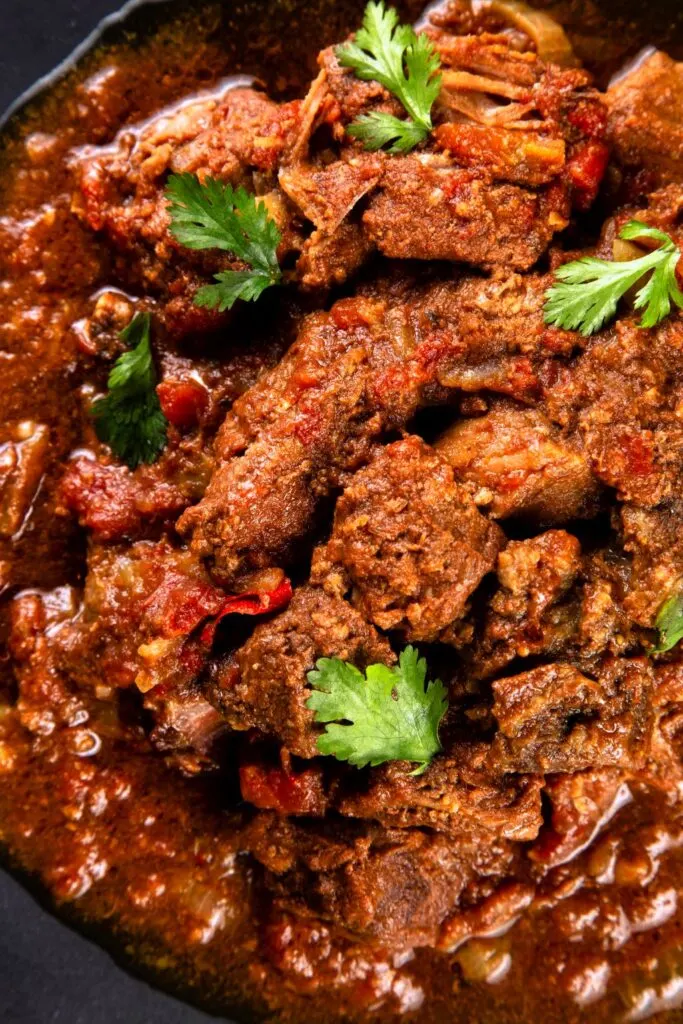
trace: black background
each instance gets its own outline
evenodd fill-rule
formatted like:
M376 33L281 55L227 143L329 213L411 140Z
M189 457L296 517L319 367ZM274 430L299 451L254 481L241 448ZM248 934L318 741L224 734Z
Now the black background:
M211 1019L157 992L117 968L107 954L45 913L18 883L0 871L0 1021L4 1024L195 1024L207 1024ZM0 114L20 93L61 61L95 28L99 20L122 5L115 0L0 0Z
M62 60L94 29L101 18L122 6L123 0L0 0L0 114L22 92Z

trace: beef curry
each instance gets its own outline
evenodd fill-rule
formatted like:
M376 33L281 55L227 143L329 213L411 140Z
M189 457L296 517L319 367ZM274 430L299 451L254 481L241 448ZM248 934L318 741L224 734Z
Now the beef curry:
M3 417L0 453L0 833L8 863L41 886L55 907L171 989L238 1020L548 1022L678 1020L683 1012L683 410L683 80L673 17L648 28L581 2L539 12L515 0L450 0L419 17L416 36L374 5L355 44L333 45L361 24L363 10L340 8L309 31L304 10L275 8L269 31L247 10L236 36L225 7L196 7L151 34L97 52L5 132L1 204ZM376 32L393 75L367 70Z

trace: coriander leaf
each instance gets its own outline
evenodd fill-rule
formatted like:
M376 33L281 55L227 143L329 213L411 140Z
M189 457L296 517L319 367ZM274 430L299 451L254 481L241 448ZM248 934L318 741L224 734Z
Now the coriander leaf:
M222 311L230 309L238 298L248 301L255 300L268 287L281 281L281 273L277 259L277 250L281 237L278 227L269 216L265 205L241 187L237 189L208 177L202 183L194 173L170 175L166 192L171 220L170 232L181 244L194 250L219 249L231 253L250 266L249 270L223 271L215 275L216 283L199 289L195 301L197 305Z
M366 150L374 151L389 145L388 152L393 153L407 153L425 138L424 130L412 120L402 120L387 113L379 112L373 112L361 116L348 127L348 134L362 142Z
M167 421L162 411L155 388L156 377L150 344L151 316L147 313L137 313L120 336L121 340L133 347L121 355L114 365L108 377L108 394L94 403L91 410L97 434L129 468L134 469L141 463L153 463L166 445Z
M429 38L423 34L417 35L411 26L399 24L398 14L394 8L387 8L382 0L370 0L365 9L362 27L356 34L355 40L338 46L335 53L342 66L351 68L359 79L378 81L401 102L412 120L407 122L379 112L362 116L350 126L349 133L363 142L368 149L377 149L390 142L395 142L389 152L406 152L425 139L432 128L431 109L441 89L441 77L438 73L439 59Z
M257 271L224 271L215 275L216 284L203 286L197 291L194 301L197 306L205 308L216 309L220 312L230 309L237 299L245 301L254 301L273 283L270 277Z
M653 649L653 653L664 653L675 647L683 638L683 591L667 599L662 605L658 613L655 624L659 632L659 644Z
M313 691L306 706L314 711L316 722L329 723L317 743L320 752L349 762L358 768L394 760L405 760L419 763L414 774L421 774L441 748L437 730L447 708L446 690L441 681L431 681L425 689L426 663L410 645L400 655L399 666L392 668L379 664L369 665L365 676L353 665L336 658L319 660L315 669L307 675Z
M645 237L653 238L662 243L659 248L637 259L621 262L585 257L562 266L556 272L557 282L547 291L544 309L545 322L570 330L578 330L585 336L593 334L615 315L619 300L647 274L652 274L637 293L634 304L635 308L645 310L639 326L646 328L654 327L671 312L671 303L683 309L683 294L677 284L676 269L681 253L671 238L664 232L638 221L631 221L620 231L620 237L629 240Z

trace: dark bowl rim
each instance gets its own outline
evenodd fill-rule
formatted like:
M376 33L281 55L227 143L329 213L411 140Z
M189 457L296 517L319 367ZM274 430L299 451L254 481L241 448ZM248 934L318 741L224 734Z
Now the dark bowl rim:
M0 132L5 130L9 124L27 105L49 89L53 87L73 69L83 57L89 53L102 41L104 36L110 29L120 27L134 11L145 6L171 4L176 0L128 0L120 8L100 20L92 31L55 67L37 80L12 101L5 111L0 116Z

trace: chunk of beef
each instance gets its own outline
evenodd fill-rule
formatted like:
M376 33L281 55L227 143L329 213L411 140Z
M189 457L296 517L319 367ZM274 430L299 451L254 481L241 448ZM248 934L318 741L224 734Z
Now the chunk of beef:
M545 194L504 183L491 184L475 172L463 168L444 154L411 155L393 158L386 166L379 190L371 199L363 220L368 235L383 254L392 258L466 261L483 267L503 266L527 270L540 258L555 233L568 224L569 206L566 195L560 190Z
M217 467L202 502L185 512L177 525L182 534L191 534L194 551L211 559L212 571L227 584L247 570L292 557L298 543L311 527L320 500L369 459L380 436L405 424L420 406L448 401L450 389L476 391L484 388L533 398L540 390L538 371L554 345L555 334L544 327L541 314L545 278L514 278L417 285L409 279L383 290L383 299L364 296L338 302L329 313L312 314L283 361L235 404L219 433L216 446Z
M632 573L627 556L620 550L610 547L593 553L584 559L577 631L574 641L576 648L576 659L586 660L586 667L606 652L615 655L630 653L651 645L630 615L627 599L630 590Z
M250 565L262 566L292 554L292 547L310 528L319 497L339 482L339 472L365 461L387 414L374 416L368 386L370 359L380 360L387 344L373 346L374 327L383 310L377 303L348 300L328 314L314 314L305 324L301 335L282 363L235 406L217 438L216 452L219 462L202 503L187 511L178 524L182 533L193 531L193 546L199 554L214 557L216 573L229 580Z
M470 499L454 479L452 470L429 446L414 436L382 448L367 467L354 476L337 503L332 536L327 545L316 552L311 579L341 597L351 589L353 603L377 626L385 630L399 630L410 640L436 640L441 632L463 614L468 599L485 574L492 569L503 534L479 513Z
M543 666L493 683L494 702L493 713L499 726L490 751L491 770L522 772L572 772L596 767L621 766L633 768L642 763L646 755L652 727L651 697L652 669L647 659L609 659L603 666L598 679L589 678L569 664L561 662Z
M683 429L679 412L683 398L683 378L681 359L683 347L683 318L674 315L649 332L643 331L632 317L620 319L610 328L594 338L575 364L562 368L546 393L545 404L550 417L570 430L578 430L594 474L606 484L616 489L621 500L647 507L655 506L677 494L683 463Z
M660 608L667 598L678 592L683 582L683 508L680 502L670 502L657 509L643 509L633 505L623 505L620 514L624 549L631 555L632 567L628 590L624 605L632 619L642 627L653 628Z
M435 33L444 66L442 95L434 110L438 128L418 153L400 157L366 153L345 129L357 115L379 110L400 115L403 108L379 83L361 81L328 50L321 55L321 71L302 103L276 104L252 88L238 88L198 97L173 109L148 124L122 132L113 146L84 152L75 160L80 179L79 209L89 226L105 233L121 254L115 267L122 280L159 296L168 327L179 335L221 323L221 315L194 307L192 297L200 283L221 269L242 267L229 253L184 250L171 236L164 187L168 172L189 172L244 186L259 195L281 231L280 258L300 253L296 276L305 288L326 288L354 271L376 246L388 256L466 261L479 266L529 269L543 253L554 234L567 225L572 199L583 208L592 201L605 166L604 119L601 101L583 73L550 67L532 53L518 53L505 35L478 35L462 41ZM493 103L499 105L495 120L482 112Z
M541 824L540 779L521 774L494 777L488 767L489 747L486 742L460 742L436 758L423 774L416 777L411 774L411 767L400 763L390 763L376 768L356 784L349 780L336 796L335 805L345 816L377 820L389 827L409 827L428 828L467 840L474 836L484 841L502 837L520 842L535 839Z
M683 182L683 64L676 62L664 52L650 51L607 89L606 98L609 114L609 136L616 162L628 176L635 179L630 191L643 193L670 182Z
M92 230L103 232L120 253L115 269L122 283L158 295L162 305L161 313L173 333L182 334L219 324L225 317L193 306L191 298L199 285L218 270L243 266L227 254L190 251L179 245L168 232L169 218L164 194L166 177L171 172L192 172L204 176L208 174L260 193L272 216L286 229L292 217L283 205L274 174L288 140L297 125L297 104L278 105L250 88L230 88L222 93L203 95L191 103L183 103L138 128L124 129L110 147L86 149L75 162L81 190L76 207ZM285 229L283 252L292 245Z
M485 677L497 672L514 659L541 655L558 656L576 631L579 612L576 597L572 592L582 567L581 548L577 538L562 530L553 530L523 541L511 541L499 555L497 569L500 587L490 600L482 635L474 651L473 666L475 675Z
M455 468L457 477L469 484L476 503L496 518L520 516L545 523L559 523L590 515L596 508L598 486L579 443L566 441L539 410L524 409L510 402L496 402L485 416L455 423L436 443L436 449Z
M306 586L297 590L288 608L272 620L259 625L245 645L232 657L218 667L210 684L209 696L233 729L242 730L254 728L277 739L292 753L302 757L313 757L317 754L316 735L312 712L305 707L308 696L307 674L321 657L338 657L352 662L360 668L376 662L390 664L396 660L387 642L346 602L327 595L321 589Z
M390 939L406 947L433 943L442 919L454 909L466 888L474 903L478 885L484 888L510 871L516 857L511 844L499 839L487 844L448 841L446 837L413 830L392 830L371 824L334 821L313 827L312 823L300 824L265 813L258 815L246 833L245 846L266 868L265 882L279 904L292 909L312 912L354 934L380 941Z

